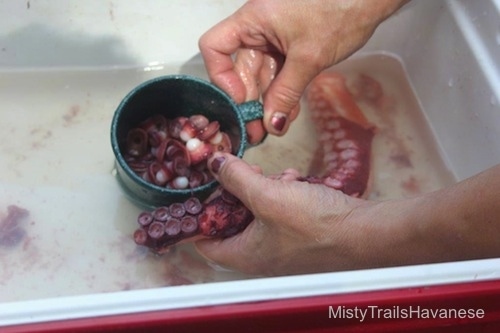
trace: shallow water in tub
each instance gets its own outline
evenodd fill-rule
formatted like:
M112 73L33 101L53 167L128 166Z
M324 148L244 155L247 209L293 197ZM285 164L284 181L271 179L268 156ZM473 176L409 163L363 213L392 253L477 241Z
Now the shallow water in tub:
M2 120L0 135L0 222L6 219L9 204L29 210L29 215L19 221L26 234L16 245L0 244L0 302L116 291L249 278L244 275L211 267L195 253L191 245L181 245L162 257L156 257L135 246L131 238L140 209L129 202L120 189L113 175L113 154L110 147L109 130L112 115L121 98L136 85L152 77L174 73L172 69L159 67L154 70L131 69L47 70L3 71L0 76L0 113ZM386 103L377 108L361 102L361 107L378 128L373 150L373 182L370 198L378 200L410 196L440 188L455 181L443 161L401 65L395 58L376 54L352 58L336 68L351 80L362 72L381 82ZM284 138L268 137L265 143L248 151L244 159L261 165L266 173L275 173L292 166L306 173L315 148L315 133L305 107ZM191 68L190 73L205 76L201 65Z

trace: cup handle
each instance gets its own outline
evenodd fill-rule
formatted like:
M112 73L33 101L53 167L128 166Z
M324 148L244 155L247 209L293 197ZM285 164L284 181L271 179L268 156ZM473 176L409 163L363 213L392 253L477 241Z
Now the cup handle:
M241 104L239 104L240 112L244 122L247 123L254 120L261 119L262 119L264 114L263 110L263 106L261 102L257 100L251 100L253 101L248 101Z
M252 100L239 104L240 113L245 124L251 121L256 120L262 120L264 113L263 105L260 101L256 100ZM246 149L258 145L264 141L267 136L267 132L262 140L256 144L250 145L247 141Z

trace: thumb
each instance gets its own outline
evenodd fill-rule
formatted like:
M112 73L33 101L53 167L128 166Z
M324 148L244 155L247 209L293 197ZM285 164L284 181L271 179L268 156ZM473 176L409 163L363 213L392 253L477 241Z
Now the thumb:
M228 191L240 199L246 207L253 211L253 203L255 203L255 198L261 195L262 189L266 188L267 179L260 173L247 163L241 159L229 153L214 153L207 163L217 181Z
M303 59L304 57L298 56L294 57L293 54L289 54L286 59L280 72L272 82L266 92L263 100L265 113L264 116L264 125L269 133L280 135L286 133L291 121L295 116L293 111L300 107L300 100L307 86L310 82L324 67L312 65L310 60Z

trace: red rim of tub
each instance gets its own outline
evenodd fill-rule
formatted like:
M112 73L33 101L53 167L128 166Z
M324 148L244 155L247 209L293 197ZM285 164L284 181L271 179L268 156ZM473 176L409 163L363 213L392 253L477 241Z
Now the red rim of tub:
M213 332L219 330L245 332L326 332L334 329L338 332L366 331L373 332L469 332L473 330L485 332L498 332L500 328L500 280L463 283L353 293L296 298L246 303L199 307L87 318L2 327L2 333L19 332L145 332L167 331L172 332ZM417 312L421 309L433 310L444 309L467 310L484 311L484 316L474 316L446 318L424 318L426 312ZM352 311L356 308L372 312L371 308L382 309L387 315L392 312L392 318L367 315L362 322L360 318L333 318L338 307ZM406 309L407 313L406 319L400 314ZM414 314L409 319L410 309Z

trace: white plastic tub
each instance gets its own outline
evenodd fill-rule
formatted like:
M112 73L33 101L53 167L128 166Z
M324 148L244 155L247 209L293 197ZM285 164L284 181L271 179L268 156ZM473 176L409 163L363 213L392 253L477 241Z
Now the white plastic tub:
M0 134L0 214L4 214L9 204L19 205L31 211L25 227L29 236L17 249L0 248L0 326L175 309L371 291L500 279L500 258L474 261L271 278L252 278L237 273L214 270L194 255L188 246L168 258L156 259L137 251L130 237L139 210L124 197L113 176L113 157L109 142L109 128L112 114L122 97L133 87L151 77L180 72L204 76L203 65L197 55L197 39L204 31L240 6L244 1L148 1L134 2L5 0L0 2L0 109L3 130ZM424 113L410 119L422 122L412 134L417 141L415 162L422 161L418 156L432 156L430 165L424 165L428 177L420 183L420 191L428 191L468 177L500 162L500 9L498 1L445 1L416 0L384 23L366 46L351 60L338 67L343 71L375 63L374 72L382 76L384 66L399 68L395 76L406 73L410 84L405 91L415 93L417 100L410 96L405 101L421 107ZM248 152L244 158L261 163L269 173L290 165L305 169L315 137L302 114L294 130L284 138L271 138L261 147ZM403 172L390 182L385 179L382 167L375 185L380 198L409 195L400 184L411 175ZM300 154L277 155L275 160L261 157L296 146Z

